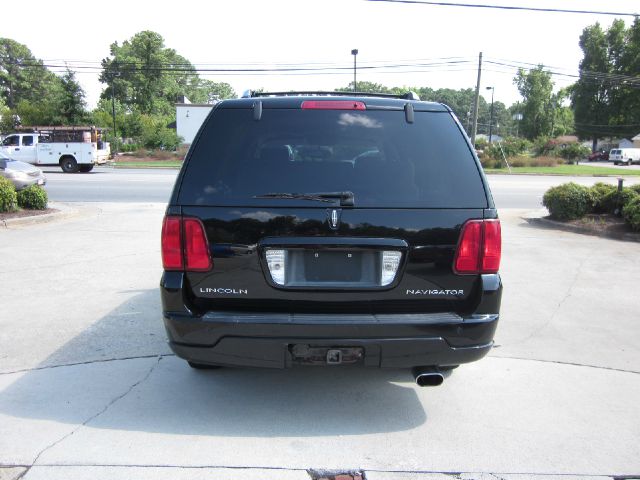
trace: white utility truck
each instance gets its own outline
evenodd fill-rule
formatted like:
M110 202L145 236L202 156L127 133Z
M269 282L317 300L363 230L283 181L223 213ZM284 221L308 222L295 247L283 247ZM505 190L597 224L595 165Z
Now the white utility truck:
M0 145L0 152L13 159L36 165L59 165L65 173L90 172L96 164L105 164L110 157L110 145L102 140L102 131L94 127L56 127L28 127L21 128L19 133L15 133L5 136Z

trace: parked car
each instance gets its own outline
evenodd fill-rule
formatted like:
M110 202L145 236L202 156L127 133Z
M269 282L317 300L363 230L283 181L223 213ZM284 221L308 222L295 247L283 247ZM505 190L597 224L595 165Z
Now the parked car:
M609 159L609 154L606 150L601 150L596 152L592 153L587 157L589 162L594 161L608 161Z
M623 164L628 166L634 163L640 163L640 148L621 148L619 149L612 149L610 152L610 160L614 162L614 166L615 165Z
M32 185L37 185L44 186L46 183L46 178L41 169L38 168L28 163L12 159L8 157L0 155L0 176L4 177L12 181L17 191Z
M160 285L164 322L172 350L196 369L226 365L283 368L299 365L361 365L367 367L412 368L418 385L437 385L443 381L443 371L484 357L491 349L499 317L502 289L500 274L501 232L497 211L479 161L459 122L447 106L415 100L416 94L396 97L352 94L326 96L319 94L259 94L246 98L222 101L213 108L189 150L171 195L162 229L163 274Z

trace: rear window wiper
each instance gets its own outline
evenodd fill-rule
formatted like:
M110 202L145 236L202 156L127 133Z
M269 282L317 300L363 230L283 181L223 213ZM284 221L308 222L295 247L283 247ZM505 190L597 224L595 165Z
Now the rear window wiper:
M286 192L272 193L268 193L260 195L256 195L252 198L292 199L297 199L317 201L329 203L333 203L336 200L340 200L340 206L354 206L354 196L353 192L347 191L345 192L328 192L306 193L290 193Z

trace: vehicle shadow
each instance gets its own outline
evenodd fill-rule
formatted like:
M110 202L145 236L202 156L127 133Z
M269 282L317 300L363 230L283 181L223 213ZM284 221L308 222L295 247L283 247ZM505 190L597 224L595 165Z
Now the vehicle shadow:
M156 289L142 292L121 305L53 353L34 370L0 376L4 389L0 391L0 414L26 419L47 420L71 424L82 424L91 418L90 425L95 428L188 435L213 435L233 437L249 437L349 435L402 431L414 428L426 422L427 416L413 386L413 380L408 370L383 370L348 367L325 368L305 367L283 370L236 368L202 371L193 370L182 360L170 354L165 344L159 304L159 293ZM30 427L21 424L39 424L21 421L18 435L28 435Z

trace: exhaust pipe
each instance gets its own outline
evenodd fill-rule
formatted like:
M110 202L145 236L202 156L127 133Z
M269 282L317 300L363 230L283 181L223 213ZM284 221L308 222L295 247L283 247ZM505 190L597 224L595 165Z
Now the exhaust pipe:
M444 375L435 367L414 367L412 371L416 384L421 387L434 386L438 386L442 384L444 380Z

